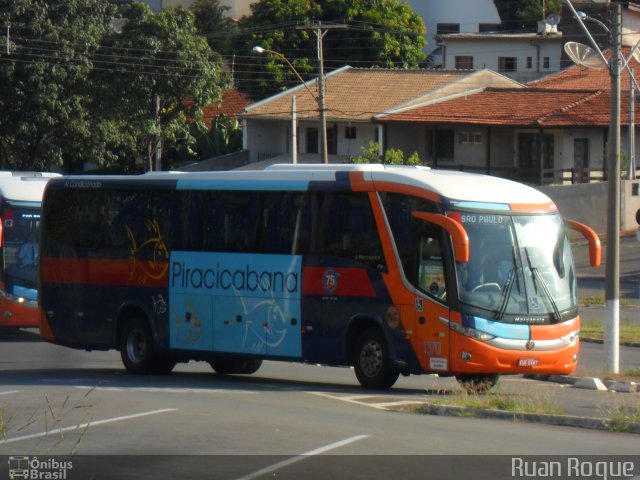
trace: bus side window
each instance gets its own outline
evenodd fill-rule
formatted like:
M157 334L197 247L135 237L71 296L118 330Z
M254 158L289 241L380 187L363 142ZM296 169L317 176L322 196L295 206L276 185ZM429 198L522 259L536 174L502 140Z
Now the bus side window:
M420 242L420 252L418 266L418 288L424 292L440 299L446 299L446 291L444 267L442 253L442 247L439 236L432 234L428 234L421 237Z
M367 265L382 270L386 268L380 240L368 195L364 193L337 193L329 192L321 195L319 214L320 225L318 231L318 248L319 254L344 257Z
M240 253L255 252L257 248L257 235L258 229L261 224L262 202L262 192L248 191L236 191L226 192L216 191L206 193L206 206L203 210L205 221L203 227L203 232L205 236L204 244L207 251L214 251Z
M287 254L305 254L308 250L310 220L308 212L308 195L304 192L265 192L264 197L262 223L260 235L260 250L266 253Z

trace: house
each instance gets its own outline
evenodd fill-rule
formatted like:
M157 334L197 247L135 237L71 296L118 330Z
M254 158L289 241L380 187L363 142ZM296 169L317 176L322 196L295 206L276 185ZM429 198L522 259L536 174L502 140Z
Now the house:
M546 33L543 28L540 33L502 33L492 32L443 34L435 36L441 55L443 68L468 69L490 69L521 82L525 83L560 70L560 62L562 47L562 34L552 29Z
M524 88L523 85L494 72L483 70L478 72L438 70L407 70L361 69L347 66L325 75L325 104L327 127L327 148L330 162L342 162L361 154L361 149L376 141L383 149L395 147L388 140L385 124L371 122L375 116L388 111L458 95L463 95L488 87ZM292 161L292 100L295 96L296 135L296 150L301 161L319 161L319 108L316 82L312 80L249 106L243 113L244 148L250 151L250 164L280 156L283 161ZM404 144L408 145L407 154L411 154L415 149L422 159L427 153L425 144L418 139L408 137ZM402 135L397 133L398 141Z
M424 158L429 164L437 167L481 171L537 183L594 181L603 179L606 162L606 144L610 121L610 79L608 69L593 70L578 65L530 83L523 89L488 88L456 98L444 98L437 101L389 111L377 115L373 121L386 126L388 145L398 148L406 148L395 132L399 130L403 138L410 137L425 144L427 154ZM630 115L629 101L630 85L629 71L625 70L621 77L621 136L623 171L628 170L630 154L629 125L638 123ZM640 65L633 57L628 65L636 72L640 72ZM630 50L626 49L622 52L627 56ZM633 143L638 149L638 140Z

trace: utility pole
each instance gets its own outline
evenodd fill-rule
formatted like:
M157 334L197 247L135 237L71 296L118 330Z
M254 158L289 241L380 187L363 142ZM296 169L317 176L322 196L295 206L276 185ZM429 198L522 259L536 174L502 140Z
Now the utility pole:
M317 38L318 72L318 98L320 126L319 131L319 141L321 152L321 162L327 164L328 163L328 154L326 124L325 89L323 45L323 38L329 30L340 29L347 29L349 25L343 24L322 24L319 22L316 24L297 26L296 29L301 30L312 30L315 34Z
M294 94L292 97L292 115L291 132L292 130L291 141L292 163L297 164L297 128L296 105L296 97Z
M605 350L607 354L607 369L609 373L619 374L619 266L620 200L620 76L621 68L620 61L621 39L621 4L617 2L612 2L611 54L610 63L610 123L609 140L608 185L607 218L607 240L605 282L606 316L606 327L604 333Z

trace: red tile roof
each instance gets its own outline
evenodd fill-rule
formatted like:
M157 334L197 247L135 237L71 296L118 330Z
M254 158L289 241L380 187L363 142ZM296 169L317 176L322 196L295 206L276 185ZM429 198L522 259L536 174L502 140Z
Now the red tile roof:
M521 127L607 126L609 122L609 109L610 97L607 91L521 89L494 89L490 88L482 92L405 111L377 117L377 121L386 122L456 124ZM628 96L624 95L621 104L621 116L623 124L628 124Z
M608 67L597 70L575 65L564 70L531 82L527 85L536 88L556 89L565 90L569 89L592 90L609 90L611 82ZM640 82L640 65L633 56L629 62L629 67L633 70L636 81ZM629 84L629 74L626 68L622 70L620 79L622 90L627 89ZM625 48L621 50L625 60L631 49ZM603 53L607 59L610 58L609 50Z
M448 85L469 75L470 71L360 69L349 67L345 67L326 75L325 88L325 106L327 113L327 120L350 120L359 119L368 122L374 115ZM246 117L287 118L291 117L291 96L296 95L296 107L298 118L318 118L317 87L314 82L306 82L311 94L302 85L252 105L245 113Z
M224 114L230 117L235 117L243 111L246 107L252 103L249 97L236 89L230 89L223 92L221 102L218 104L212 104L203 108L203 117L206 125L210 129L212 120L220 114Z

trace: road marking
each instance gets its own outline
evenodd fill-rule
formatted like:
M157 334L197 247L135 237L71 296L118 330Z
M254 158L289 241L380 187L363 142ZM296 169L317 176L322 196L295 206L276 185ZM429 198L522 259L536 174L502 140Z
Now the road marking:
M0 395L5 395L21 393L23 391L19 390L11 390L13 391L8 391L0 392Z
M425 403L425 401L421 401L415 400L416 401L406 400L402 400L398 401L388 402L377 403L373 403L369 404L363 403L363 404L377 408L386 410L393 407L411 405L420 405Z
M110 423L153 415L163 413L173 412L179 410L176 408L169 408L165 409L156 410L129 415L94 421L87 422L72 426L31 434L10 438L1 439L0 444L6 444L28 439L42 437L54 434L61 434L68 431L77 430L81 430L90 426L96 426Z
M369 435L358 435L309 451L298 455L259 470L237 479L238 480L250 480L273 472L280 469L307 459L309 457L319 455L369 437Z
M168 393L213 393L215 394L220 393L243 394L258 394L258 392L245 390L214 389L182 388L177 388L173 387L169 388L153 387L103 387L81 386L77 386L74 388L101 391L124 391L129 392L136 391L134 392Z

